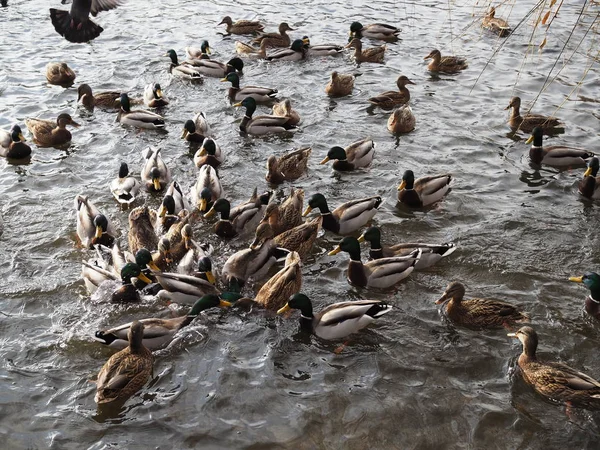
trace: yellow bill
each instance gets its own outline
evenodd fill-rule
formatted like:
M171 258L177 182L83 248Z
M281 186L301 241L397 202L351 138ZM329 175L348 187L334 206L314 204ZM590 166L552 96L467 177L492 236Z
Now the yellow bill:
M216 280L212 271L207 271L205 274L208 281L212 284L216 284Z
M312 211L312 207L308 206L307 207L302 215L302 216L306 216Z
M328 253L329 256L333 256L337 254L341 251L341 247L338 245L332 250Z
M277 311L277 314L282 314L287 312L291 310L291 309L288 303L285 304L287 305L285 305Z
M327 163L330 159L329 157L325 157L320 163L322 165Z
M156 191L160 191L161 190L161 186L160 181L158 178L153 178L152 180L154 188Z
M138 279L143 281L148 284L151 284L152 282L145 274L141 273L137 277Z

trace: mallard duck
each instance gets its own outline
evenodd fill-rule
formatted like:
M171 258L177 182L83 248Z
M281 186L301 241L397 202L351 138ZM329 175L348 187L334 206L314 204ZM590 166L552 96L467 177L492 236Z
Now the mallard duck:
M299 309L301 313L300 323L302 328L314 334L321 339L329 340L342 339L366 327L376 319L390 311L393 307L384 302L376 300L364 300L335 303L327 306L320 312L314 315L311 301L305 294L294 294L285 305L276 313L281 314L293 309Z
M281 22L278 28L278 33L262 33L251 41L255 44L260 45L265 41L267 47L286 47L290 46L291 40L286 31L295 31L285 22Z
M519 339L523 346L523 350L518 359L518 363L525 382L532 386L536 392L553 400L563 402L573 406L594 409L600 408L600 384L597 380L562 363L539 361L536 356L538 337L534 329L528 326L524 326L515 333L509 333L508 336Z
M319 164L326 164L329 160L334 160L333 167L335 170L342 171L351 171L360 168L366 167L370 165L373 159L375 150L375 144L373 140L368 138L351 143L345 148L337 146L333 147L328 151L327 156Z
M194 276L170 272L155 272L154 274L160 284L164 289L158 293L158 297L164 300L170 300L177 303L183 304L192 305L201 297L205 295L218 295L220 292L215 285L204 279Z
M122 162L119 170L118 177L110 182L110 190L115 199L121 204L129 205L135 202L139 189L139 182L133 177L129 176L129 171L127 163Z
M394 110L388 119L387 125L388 131L394 134L398 134L407 133L415 129L416 119L414 115L410 106L406 104L400 106Z
M267 40L261 42L260 46L257 48L248 43L245 43L240 41L236 41L235 44L236 53L241 56L251 58L266 58Z
M164 56L170 57L171 61L169 68L169 72L175 77L196 83L202 83L203 81L202 72L196 67L189 62L185 61L179 63L178 59L177 54L174 49L170 49Z
M368 62L379 63L383 63L386 48L385 44L381 46L373 47L363 50L361 40L358 38L353 38L344 48L355 48L354 56L356 63Z
M144 332L144 326L140 321L135 321L131 324L128 334L128 346L110 357L98 374L95 399L97 404L106 404L117 401L124 401L141 389L152 375L153 369L153 355L143 344Z
M28 158L31 154L31 150L30 146L26 144L26 140L23 135L20 126L15 124L11 127L10 131L0 130L0 156L12 159L23 159Z
M590 290L590 294L585 301L585 311L590 315L600 320L600 275L593 272L589 272L579 277L570 277L568 281L582 283Z
M152 280L150 279L142 272L140 267L135 263L126 263L121 270L121 278L122 286L113 292L111 298L111 302L116 303L125 303L140 302L140 296L137 288L133 285L132 278L137 278L148 284L152 283Z
M231 238L246 231L254 231L261 220L265 211L270 198L271 192L265 193L258 197L256 187L252 196L248 201L230 209L230 202L223 198L217 200L209 211L203 216L207 218L211 217L215 212L219 212L221 217L215 226L215 233L220 236L226 238Z
M169 186L167 190L165 195L169 195L173 198L175 205L174 214L178 214L181 210L189 210L190 208L189 204L181 188L177 182L173 181Z
M225 16L222 20L218 25L225 24L227 34L252 34L260 32L264 29L264 25L263 25L258 21L244 20L240 20L233 22L230 16Z
M230 218L230 202L226 199L220 198L216 200L211 208L204 216L206 218L213 216L215 212L220 212L220 219L214 226L215 233L222 238L230 238L234 237L243 230L243 228L238 220L237 227Z
M592 152L587 150L565 146L543 146L543 136L544 132L542 127L537 126L533 130L531 135L526 142L526 144L532 143L529 153L530 160L535 164L540 165L546 165L559 168L581 167L587 165L588 160L594 156Z
M200 168L197 180L191 191L192 202L201 212L206 213L215 201L223 196L223 189L219 178L214 168L209 165L205 165Z
M298 61L306 59L308 49L304 41L299 39L293 41L290 47L286 49L280 49L268 54L265 58L265 60L270 61Z
M408 79L408 77L401 75L397 79L396 83L398 87L399 91L387 91L374 97L367 99L370 103L383 109L392 109L397 106L405 104L410 100L410 92L405 86L409 84L415 85L415 83Z
M545 134L555 134L564 127L559 118L537 114L527 113L523 116L521 116L520 111L521 101L520 97L513 97L505 110L513 109L508 122L510 127L514 132L521 131L525 133L531 133L535 127L541 127Z
M236 57L231 59L226 63L221 62L209 59L198 59L190 60L189 63L201 73L204 75L214 77L224 77L231 72L236 72L242 75L244 64L240 58Z
M413 170L406 170L403 175L402 181L398 187L398 201L410 207L416 208L430 205L442 199L449 190L452 177L450 174L445 174L422 177L415 181Z
M163 94L162 89L159 83L150 83L145 87L144 94L144 102L146 106L154 108L163 107L169 104L168 98Z
M210 131L210 127L206 128L203 126L208 126L203 113L201 112L195 116L194 120L187 120L184 125L184 127L181 138L189 142L203 143L207 136Z
M511 33L511 29L507 21L501 18L496 18L495 15L496 10L495 7L491 6L489 11L484 17L482 21L482 26L492 32L502 37L506 37Z
M78 43L88 42L98 37L103 30L103 28L92 21L89 17L90 12L95 17L100 11L107 11L115 8L122 4L121 0L73 0L71 7L70 12L50 8L50 15L52 23L56 31L67 40L71 42Z
M79 124L74 121L69 114L64 113L59 115L55 121L38 119L34 118L29 118L25 120L25 124L33 136L34 142L40 146L45 146L49 147L56 146L64 146L70 143L72 138L71 134L66 128L67 124L79 128Z
M211 49L207 40L202 40L200 48L191 46L185 47L186 54L189 59L210 59Z
M246 111L239 128L242 133L259 136L269 134L286 132L295 128L295 126L289 124L289 118L270 115L263 115L252 117L256 109L256 101L251 97L247 97L242 102L234 104L235 107L245 107Z
M106 281L113 281L117 282L120 278L120 268L118 273L115 273L115 266L111 264L106 254L108 250L107 247L100 245L93 245L96 255L95 257L82 262L82 267L81 274L87 290L89 294L93 294L102 283Z
M128 240L130 252L134 254L139 250L143 248L150 250L156 249L158 245L158 238L155 232L154 225L156 222L156 212L144 205L133 209L130 213L128 219L129 223Z
M77 212L77 234L81 242L84 247L91 247L95 244L101 244L111 248L116 234L114 227L108 220L106 216L102 214L87 196L81 195L75 196L75 208Z
M402 31L396 27L390 25L378 23L370 24L364 26L359 22L354 21L350 27L350 35L359 39L363 37L388 41L397 39L397 35Z
M229 89L228 94L230 102L241 102L247 98L250 97L254 99L256 103L264 104L268 104L273 102L278 91L272 88L255 86L245 86L240 88L238 73L229 73L225 78L221 79L221 82L229 82L233 85Z
M303 36L302 40L308 48L308 56L312 57L327 56L335 56L339 55L343 53L344 47L340 45L330 44L326 44L312 45L308 36Z
M171 251L171 245L169 240L165 235L158 240L157 249L152 255L152 259L153 263L157 266L160 271L166 271L170 269L174 262Z
M117 110L120 109L120 97L121 93L116 91L110 92L101 92L94 95L91 88L88 84L81 84L78 88L78 102L86 108L92 110L96 106L101 108Z
M512 327L519 323L525 322L529 321L528 316L509 303L495 300L477 298L464 300L465 288L463 284L454 280L447 287L443 294L435 303L440 304L447 302L445 308L445 313L449 320L458 325L473 329L482 329L508 327Z
M348 234L357 230L366 224L373 218L382 202L381 196L368 197L347 202L341 205L330 213L327 202L323 194L317 193L310 198L306 209L302 215L306 217L313 209L318 208L323 218L322 226L327 230L339 234Z
M193 160L198 169L204 165L209 165L215 168L219 167L224 160L224 154L221 150L220 146L211 138L206 138L203 142L201 147L194 155Z
M46 67L46 75L47 81L51 84L60 86L66 88L72 86L76 77L75 73L66 63L62 62L49 62Z
M398 256L404 256L414 251L415 249L420 248L422 253L420 258L414 269L419 270L427 268L433 265L443 258L453 253L457 248L454 243L435 244L421 243L403 243L390 246L383 246L381 243L381 232L379 228L373 226L364 231L358 239L359 242L369 241L370 245L370 258L375 259Z
M300 117L298 113L292 108L291 101L288 97L282 101L273 105L272 110L272 115L282 117L288 117L288 125L297 125L300 121Z
M192 238L185 239L186 252L177 265L177 272L182 274L191 275L205 279L215 285L215 277L213 274L212 262L210 256L214 250L213 246L208 243L199 244ZM188 223L186 227L190 226Z
M162 318L148 318L139 320L144 326L143 338L142 343L148 350L153 351L167 347L174 340L175 334L191 323L201 312L214 307L228 307L232 304L222 299L215 295L205 295L194 303L188 314L178 317L168 319ZM95 340L112 348L119 349L127 348L128 343L127 336L132 325L132 322L108 329L96 331L95 336Z
M259 290L255 298L255 302L259 305L270 310L276 311L283 307L291 295L298 293L301 289L302 283L301 258L297 252L293 251L287 255L285 262L285 266L270 278Z
M417 249L407 255L379 259L373 260L363 264L361 260L360 249L360 244L356 238L348 236L342 239L337 247L328 253L331 256L335 255L341 251L347 252L350 257L347 273L347 278L349 283L360 287L377 288L388 288L396 284L411 274L415 267L421 256L421 250Z
M147 129L162 129L166 126L163 117L151 111L139 110L131 110L130 101L127 94L123 93L120 97L120 104L121 108L117 116L117 121L122 124Z
M298 179L306 173L309 157L312 151L312 147L305 147L287 153L279 157L272 155L268 158L266 166L267 170L265 178L270 184L280 184L286 181L292 181Z
M274 202L270 202L267 206L263 218L261 222L268 222L275 236L276 236L302 223L302 209L304 198L304 190L291 188L290 193L284 202L280 205Z
M330 79L325 88L326 94L331 97L340 97L344 96L351 95L354 87L355 75L351 74L341 74L334 70L331 74Z
M275 243L281 248L298 253L301 259L304 259L310 252L320 230L322 222L322 216L319 216L311 220L300 224L275 236Z
M142 151L142 156L144 160L144 164L141 171L141 178L147 190L153 192L159 192L165 189L167 185L171 182L171 174L170 170L166 165L160 154L161 149L156 147L149 146Z
M590 199L600 199L600 177L597 177L598 171L600 167L600 162L598 158L594 156L588 160L588 167L585 173L583 178L579 184L578 190L581 195Z
M155 226L156 233L158 236L166 234L169 231L170 227L181 219L175 210L176 210L176 205L173 196L168 194L163 197L161 205L158 210L156 215L157 219Z
M437 72L448 73L450 74L459 72L467 68L468 66L465 58L454 56L442 56L440 51L434 48L423 60L432 59L428 66L428 71Z

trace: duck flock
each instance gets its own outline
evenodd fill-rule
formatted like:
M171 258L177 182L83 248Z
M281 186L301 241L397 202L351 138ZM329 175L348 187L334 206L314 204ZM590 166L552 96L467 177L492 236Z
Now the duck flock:
M75 197L77 234L82 246L89 249L89 256L82 264L82 277L90 294L107 293L106 303L124 304L158 300L189 306L189 313L175 318L142 318L95 332L95 340L117 350L98 373L96 401L100 404L122 402L144 387L153 370L153 351L167 347L182 329L208 308L266 309L281 314L300 310L300 327L321 339L341 342L336 352L343 351L348 338L392 310L391 303L367 299L370 289L391 290L416 270L425 270L458 250L454 243L388 243L384 230L370 224L384 200L379 196L334 199L291 186L297 179L309 177L307 170L311 165L332 163L333 170L343 172L370 167L375 157L376 142L367 137L345 146L332 146L324 158L315 160L310 147L297 148L281 156L265 157L267 187L255 189L247 201L233 202L222 189L219 170L227 155L211 130L210 118L201 112L181 125L181 138L190 144L198 176L190 190L182 180L175 180L158 147L150 146L142 151L143 166L139 177L132 175L124 161L107 189L128 215L127 241L121 241L118 229L84 192ZM357 64L382 63L388 50L384 42L396 41L402 30L390 24L348 24L350 37L346 45L313 44L307 36L292 40L289 23L281 23L277 32L268 34L262 21L237 20L227 16L215 26L225 26L226 35L236 35L236 56L225 62L212 60L209 42L186 48L186 60L181 62L175 49L165 51L165 70L182 83L202 84L206 77L219 77L228 89L227 96L233 107L245 110L239 132L255 140L267 135L291 136L302 124L302 111L295 111L292 98L281 98L276 87L254 86L244 78L244 67L259 60L289 64L309 58L337 58L350 48ZM518 361L524 380L542 395L574 407L595 408L600 407L600 382L561 363L540 361L536 356L538 337L533 327L520 325L531 320L528 313L506 302L479 298L465 299L465 286L452 280L436 303L443 304L443 312L453 324L477 330L506 327L524 346ZM520 112L521 98L515 97L509 101L511 131L529 133L531 164L566 169L588 166L579 185L580 194L591 199L600 198L599 161L590 150L561 146L543 146L543 136L563 132L565 126L556 117ZM303 278L302 262L312 255L313 245L322 232L341 236L338 245L329 251L330 257L342 251L348 254L347 282L362 289L365 299L331 304L315 312L309 297L303 293L303 284L314 282ZM161 114L170 103L159 83L152 82L141 95L122 92L94 92L88 84L78 84L78 102L83 108L113 110L117 121L124 126L160 132L167 126ZM88 17L119 5L120 1L75 0L70 12L50 9L54 29L71 42L85 42L97 38L103 30ZM421 209L442 202L451 189L453 175L445 173L420 176L407 169L399 182L396 200L407 208ZM417 124L410 105L409 78L400 74L396 82L398 88L369 98L370 107L390 111L386 129L395 134L410 133ZM67 126L79 127L70 115L62 113L55 120L25 119L25 124L37 146L69 147L72 136ZM32 152L18 123L0 132L1 156L17 161L29 158ZM216 255L213 245L194 239L195 224L213 220L214 232L222 240L244 239L248 247L230 254ZM445 56L435 49L428 54L430 72L458 74L469 66L465 57ZM356 74L333 71L324 91L331 97L351 96L357 79ZM570 279L584 284L590 289L585 311L600 320L600 276L592 273ZM47 65L47 82L69 88L77 77L64 61ZM481 25L501 37L509 36L511 27L490 8ZM158 211L144 204L142 191L163 199ZM273 191L289 184L285 200L279 203ZM361 255L361 246L365 241L369 247L368 262ZM256 113L259 108L270 108L270 114ZM218 268L216 260L226 261Z

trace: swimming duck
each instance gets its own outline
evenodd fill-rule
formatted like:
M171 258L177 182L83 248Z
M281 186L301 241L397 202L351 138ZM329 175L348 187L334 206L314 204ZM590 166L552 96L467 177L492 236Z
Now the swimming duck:
M428 66L428 71L446 73L450 74L459 72L467 68L468 66L465 58L454 56L442 56L440 51L434 48L423 60L432 59Z
M359 242L369 241L370 245L370 258L375 259L398 256L404 256L412 252L417 248L421 248L421 257L415 266L416 270L424 269L433 265L443 258L453 253L457 248L455 244L451 243L438 244L418 243L403 243L390 246L385 246L381 245L381 232L379 228L373 226L364 231L358 239Z
M103 28L92 21L89 17L90 12L95 17L99 12L111 10L121 5L121 0L73 0L71 8L69 12L50 8L50 15L52 23L57 33L65 37L68 41L76 43L81 43L90 41L98 37L103 30Z
M398 87L399 91L387 91L374 97L367 99L370 103L383 109L392 109L397 106L407 103L410 99L410 92L405 86L409 84L415 85L415 83L408 79L408 77L401 75L397 79L396 83Z
M140 267L135 263L126 263L121 270L121 278L122 286L113 292L111 298L111 302L116 303L125 303L140 302L140 297L139 292L132 282L132 278L137 278L148 284L152 283L152 280L150 279L142 272Z
M501 18L496 18L495 15L496 11L495 7L491 6L489 11L484 17L482 21L482 26L492 32L502 37L506 37L511 33L511 29L507 21Z
M231 16L225 16L222 20L218 25L225 24L227 34L252 34L260 32L264 29L264 25L263 25L258 21L244 20L240 20L233 22Z
M328 253L331 256L335 255L341 251L347 252L350 257L347 273L347 278L349 283L360 287L389 288L410 275L414 269L421 256L421 250L417 249L405 256L398 256L373 260L363 264L361 260L360 249L360 244L356 238L348 236L342 239L337 247Z
M46 67L46 76L47 80L50 84L57 85L67 88L73 85L76 75L72 69L64 62L49 62Z
M359 39L363 37L388 41L397 39L397 35L402 31L396 27L390 25L378 23L370 24L364 26L359 22L354 21L350 26L350 35Z
M241 132L258 136L289 131L295 127L289 124L289 118L269 115L263 115L252 117L256 109L256 102L253 97L247 97L242 102L234 104L235 107L245 107L246 111L241 123L240 124L240 128Z
M230 102L241 102L247 98L250 97L254 99L256 103L265 104L273 102L278 91L272 88L255 86L248 86L240 87L238 73L228 73L225 78L221 79L222 82L231 82L232 85L229 89L228 94Z
M158 210L156 215L157 219L155 226L156 234L159 236L166 234L169 231L170 227L181 219L179 215L175 211L176 206L174 198L168 194L163 197L161 205Z
M158 293L158 297L164 300L170 300L177 303L183 304L192 305L201 297L205 295L218 295L220 292L215 285L205 279L194 276L171 272L156 272L154 273L163 290Z
M198 168L208 164L214 168L216 168L220 166L224 160L224 154L221 150L220 146L211 138L205 138L200 149L194 154L193 160L195 164Z
M535 127L541 127L543 131L546 135L556 133L564 127L558 118L543 115L527 113L523 116L521 116L520 111L521 101L520 97L513 97L505 110L513 109L508 122L511 129L515 132L520 130L525 133L531 133Z
M155 232L154 225L156 222L156 212L148 208L148 206L144 205L133 209L128 216L129 225L128 240L130 252L134 254L139 250L143 248L150 250L156 249L158 245L158 238Z
M78 102L88 109L93 110L95 106L107 109L120 110L120 97L121 93L115 91L103 92L93 95L91 87L87 84L81 84L78 88Z
M144 103L149 107L154 108L163 107L169 104L169 100L163 93L161 87L159 83L150 83L145 87L144 96Z
M123 93L120 97L120 104L121 108L117 116L117 121L125 125L134 126L139 128L152 129L162 129L166 126L163 117L151 111L139 110L131 110L130 101L127 94Z
M244 64L240 58L236 57L231 59L226 63L221 62L209 59L193 59L188 62L203 75L214 77L224 77L231 72L236 72L242 75Z
M379 63L383 63L386 47L386 45L368 48L364 50L362 48L362 43L360 39L355 37L344 48L355 48L354 56L356 63L368 62Z
M71 142L72 135L66 128L67 124L79 128L79 124L74 121L69 114L64 113L59 115L55 121L38 119L36 118L29 118L25 120L25 124L33 136L34 142L40 146L50 147L65 146Z
M192 142L203 143L205 139L209 136L211 132L210 127L203 112L199 112L194 118L193 120L188 120L185 122L183 132L181 138L187 141Z
M578 190L581 195L590 199L600 199L600 177L597 177L597 174L600 167L600 162L598 158L594 156L588 160L588 167L586 171L582 180L579 184L579 188Z
M304 41L299 39L293 41L290 47L286 49L280 49L268 54L265 58L265 60L270 61L298 61L306 59L308 49Z
M343 53L344 47L340 45L330 44L326 44L312 45L308 36L303 36L302 40L308 48L308 56L312 57L327 56L335 56L339 55Z
M267 171L265 178L270 184L280 184L286 181L292 181L298 179L306 173L309 157L312 151L312 147L305 147L287 153L279 157L272 155L268 158L266 167Z
M213 274L212 261L210 257L214 250L213 246L208 243L199 244L191 238L186 243L188 250L181 259L177 266L177 273L196 276L197 277L205 279L215 285L215 277Z
M300 117L298 113L292 108L291 101L288 97L282 101L273 105L272 110L272 115L282 117L288 117L288 125L297 125L300 121Z
M544 132L542 127L536 126L533 130L531 135L525 143L528 144L533 143L530 149L529 154L530 159L534 164L541 165L541 164L559 168L564 168L579 167L587 165L588 160L594 156L592 152L587 150L565 146L553 146L543 147L543 136Z
M199 208L201 212L206 213L215 201L223 196L223 189L219 178L214 168L209 165L205 165L200 168L196 182L192 188L191 193L192 201L195 206Z
M81 274L87 290L91 296L103 282L110 280L117 282L120 277L115 274L114 265L113 267L103 254L101 250L102 246L96 244L94 247L97 256L86 261L82 261L82 269Z
M114 227L102 213L98 209L87 196L81 195L75 196L75 208L77 212L77 234L81 242L84 247L91 247L95 244L101 244L111 248L116 234Z
M174 214L178 214L181 210L189 210L190 208L189 204L181 188L177 182L173 181L169 186L167 190L165 195L169 195L173 198L175 205Z
M153 369L153 355L143 344L144 332L144 325L138 321L133 321L128 333L128 346L110 357L99 372L96 383L95 403L100 404L106 404L117 401L124 401L141 389L152 375Z
M207 40L202 40L200 48L191 46L185 47L186 54L189 59L210 59L211 49Z
M341 74L334 70L331 74L330 79L328 83L325 88L326 94L331 97L341 97L351 95L354 87L355 76L351 74Z
M190 63L186 61L179 63L178 59L177 54L172 48L163 56L167 56L171 59L171 63L169 67L169 72L175 77L197 83L202 83L203 81L202 73L199 68L195 67Z
M445 174L422 177L416 180L414 178L414 173L410 170L406 170L403 175L402 181L398 187L398 201L412 208L416 208L430 205L442 199L449 190L452 177L450 174Z
M26 144L26 140L23 135L20 126L15 124L11 127L10 131L0 130L0 156L15 160L28 158L31 154L31 150L30 146Z
M300 224L275 236L274 240L278 247L298 253L301 259L306 258L310 252L321 228L322 222L322 216L318 216L313 219Z
M171 181L171 174L170 170L166 165L160 154L161 149L156 147L149 146L142 151L142 156L144 159L144 164L141 171L141 178L147 190L153 192L158 192L164 190Z
M477 298L464 300L465 288L463 284L457 281L453 281L447 287L443 294L435 303L440 304L447 302L445 308L445 313L449 320L458 325L473 329L483 329L507 327L512 327L519 323L530 321L528 316L509 303L495 300Z
M339 234L348 234L357 230L366 224L373 218L382 202L382 198L379 196L369 197L346 202L330 212L325 198L322 194L319 193L312 195L308 202L308 206L302 216L308 215L313 209L318 208L323 218L322 226L327 230Z
M268 42L265 40L263 40L258 48L253 46L250 44L239 41L236 41L235 44L236 53L241 56L251 58L260 58L264 59L266 56L266 51Z
M266 40L266 47L286 47L290 46L291 40L286 31L295 31L285 22L281 22L278 28L278 33L262 33L251 41L255 44L260 45Z
M267 206L263 218L261 222L268 222L275 236L276 236L302 223L302 209L304 198L304 190L291 188L290 193L284 202L280 205L274 202L270 202Z
M262 307L270 310L277 311L285 305L290 296L299 292L302 286L301 258L297 252L293 251L287 255L285 262L285 266L270 278L259 290L255 298L255 302Z
M170 269L174 262L174 260L171 254L171 245L169 240L165 235L158 240L157 249L152 255L152 259L153 263L157 266L160 271L166 271Z
M533 387L536 392L548 398L578 407L593 409L600 409L600 384L597 380L562 363L541 361L537 359L536 353L538 342L538 336L533 328L526 326L521 328L515 333L509 333L508 336L519 339L523 346L523 350L518 359L518 363L525 382Z
M585 301L585 311L593 317L600 320L600 275L593 272L589 272L579 277L570 277L569 280L573 282L582 283L590 290L590 294Z
M118 177L110 182L110 190L115 199L121 204L129 205L135 202L139 189L139 183L136 178L129 176L129 171L127 163L122 162L119 169Z
M306 295L298 293L293 295L285 305L276 313L281 314L293 309L299 309L301 313L300 323L302 328L314 334L321 339L330 340L342 339L366 327L376 319L390 311L393 307L384 302L376 300L366 300L342 302L331 304L315 315L313 311L312 303Z
M230 210L230 202L223 198L218 199L204 216L206 218L211 217L215 212L219 212L221 217L215 226L215 233L219 236L226 238L231 238L245 231L254 231L261 220L270 198L270 191L258 197L256 188L253 194L249 201L243 203Z
M400 105L397 109L395 109L392 113L388 119L387 125L388 131L394 134L398 134L407 133L415 129L416 119L411 108L408 104L404 105Z
M326 157L319 164L325 164L331 160L334 160L333 166L334 170L343 171L351 171L360 168L366 167L370 165L374 157L375 145L374 140L367 138L351 143L345 148L337 146L332 147L328 152Z

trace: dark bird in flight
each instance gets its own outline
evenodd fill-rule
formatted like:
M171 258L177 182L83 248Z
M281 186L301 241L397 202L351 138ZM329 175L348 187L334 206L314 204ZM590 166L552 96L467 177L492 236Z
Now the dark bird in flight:
M122 4L122 0L73 0L70 12L50 8L50 14L52 22L56 31L70 42L81 43L90 41L98 37L104 29L89 19L90 12L95 17L99 12L113 9Z

